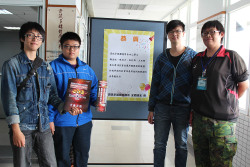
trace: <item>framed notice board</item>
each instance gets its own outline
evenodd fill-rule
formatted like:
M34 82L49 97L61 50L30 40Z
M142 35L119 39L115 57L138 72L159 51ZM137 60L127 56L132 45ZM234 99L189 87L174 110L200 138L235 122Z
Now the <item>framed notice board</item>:
M113 90L116 88L121 88L126 87L125 82L128 84L135 85L139 89L141 89L144 94L134 93L136 90L125 92L127 93L109 93L109 94L106 112L102 113L95 111L94 107L91 108L94 119L135 120L146 120L148 115L148 98L150 89L153 65L158 55L164 51L166 47L167 36L165 30L167 22L132 20L97 18L89 18L89 44L88 63L95 72L97 77L99 80L108 79L112 88L108 84L108 89ZM130 39L134 42L139 42L140 44L139 48L142 47L148 48L147 54L153 58L141 59L140 56L141 52L134 48L134 52L133 49L132 44L124 44L122 48L117 41L117 48L115 40L117 35L120 41L129 41ZM113 44L116 48L112 50L107 47L107 34L110 35L108 40L113 32ZM116 79L112 80L108 77L119 78L126 76L126 80L118 84L112 84ZM138 79L143 73L147 73L146 81L139 84ZM117 61L116 65L120 68L113 69L111 61ZM124 69L132 75L119 74ZM143 61L143 63L133 65L133 61ZM112 75L108 72L113 72L118 70L117 75ZM150 40L140 41L143 37ZM135 70L135 69L145 68L147 70ZM132 54L138 57L131 58ZM148 62L148 68L145 62ZM138 77L133 73L137 73ZM114 57L107 57L111 55ZM126 67L122 68L124 64ZM109 49L109 51L104 50Z

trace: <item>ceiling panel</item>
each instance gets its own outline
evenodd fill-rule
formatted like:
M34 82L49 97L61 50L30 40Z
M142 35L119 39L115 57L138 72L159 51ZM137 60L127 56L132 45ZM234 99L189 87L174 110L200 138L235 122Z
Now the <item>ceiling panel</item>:
M162 13L166 14L166 12L171 11L176 7L174 6L167 5L167 6L152 5L148 5L145 9L145 13L150 12L148 11L157 12L155 13L159 12L164 12ZM160 13L158 14L161 15Z
M170 12L180 5L188 0L86 0L91 16L97 17L112 18L128 19L149 20L162 21ZM0 8L3 8L13 13L13 15L0 15L0 31L9 31L3 28L3 26L20 26L24 23L28 21L37 21L38 15L38 7L16 6L0 6ZM119 4L128 4L147 5L144 10L128 10L118 9Z
M89 8L90 11L93 11L91 16L94 17L101 17L108 18L112 16L111 18L132 19L145 20L149 20L162 21L169 13L180 5L187 1L188 0L87 0L87 4ZM146 5L145 9L139 12L136 10L131 10L117 9L119 8L119 4L131 4L142 5ZM111 11L113 11L114 15L111 14Z
M37 21L38 15L38 7L20 6L1 6L0 4L0 9L5 9L14 14L12 15L0 15L0 31L12 31L2 28L5 26L15 27L19 27L24 23L30 21L38 22Z

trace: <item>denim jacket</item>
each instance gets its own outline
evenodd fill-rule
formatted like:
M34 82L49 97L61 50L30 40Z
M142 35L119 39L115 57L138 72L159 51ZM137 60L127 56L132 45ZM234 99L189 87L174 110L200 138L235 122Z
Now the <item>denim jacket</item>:
M41 66L37 69L37 73L30 78L18 94L17 92L17 88L20 84L26 77L28 73L32 67L32 63L23 51L8 60L3 64L2 70L1 93L1 97L4 110L7 117L6 120L9 125L19 123L20 129L23 130L35 130L37 129L42 132L49 129L49 113L47 105L49 103L56 107L63 101L58 97L57 90L52 69L50 65L44 61ZM36 81L38 78L38 82Z

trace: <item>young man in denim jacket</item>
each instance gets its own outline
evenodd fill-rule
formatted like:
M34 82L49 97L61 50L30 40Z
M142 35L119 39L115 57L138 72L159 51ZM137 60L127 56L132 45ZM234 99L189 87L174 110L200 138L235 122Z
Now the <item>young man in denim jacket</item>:
M19 86L27 76L29 72L33 67L36 57L38 60L37 51L44 41L45 35L45 31L38 23L32 22L28 22L23 24L19 32L19 37L21 45L21 52L3 63L2 71L1 94L1 98L7 122L10 128L10 140L13 152L13 161L15 167L26 167L31 166L32 147L37 155L40 166L46 166L55 167L57 166L55 157L53 140L49 124L49 113L47 105L48 103L59 109L61 111L63 104L62 100L58 96L56 86L52 69L49 64L41 60L42 64L29 79L23 87L19 90Z
M196 53L193 49L184 46L182 42L185 32L185 25L179 20L173 20L168 23L166 32L171 43L171 48L167 49L165 54L162 53L157 59L154 66L153 77L152 79L150 96L148 106L149 113L148 117L148 121L150 124L154 124L155 137L154 158L154 167L163 167L166 153L166 146L168 139L170 128L172 123L174 134L176 152L175 153L175 167L185 167L187 159L187 135L189 127L188 123L189 119L191 98L190 100L191 84L191 62Z

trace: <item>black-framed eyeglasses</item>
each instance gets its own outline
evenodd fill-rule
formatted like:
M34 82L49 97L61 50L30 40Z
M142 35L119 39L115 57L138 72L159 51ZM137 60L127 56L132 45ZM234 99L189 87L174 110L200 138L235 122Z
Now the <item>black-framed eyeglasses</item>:
M69 50L71 49L76 50L80 48L80 46L73 46L67 45L63 45L63 48Z
M175 33L179 35L180 34L184 31L180 30L177 30L175 31L169 31L168 33L172 35Z
M40 41L44 40L43 39L43 36L41 35L37 35L36 37L36 35L32 33L29 33L25 34L25 38L26 37L29 39L35 39L35 38Z
M217 30L213 30L209 31L201 33L201 36L204 37L209 35L213 36L216 32L220 32L219 33L221 32Z

